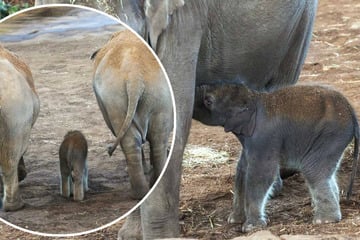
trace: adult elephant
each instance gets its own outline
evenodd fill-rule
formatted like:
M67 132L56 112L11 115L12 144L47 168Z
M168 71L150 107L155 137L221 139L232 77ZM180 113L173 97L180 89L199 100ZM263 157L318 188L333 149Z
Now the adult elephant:
M2 203L4 211L14 211L23 207L24 203L20 195L18 183L21 179L25 178L26 172L24 162L23 155L27 148L31 130L39 114L40 104L38 96L35 90L32 74L29 68L23 60L0 45L0 167L2 171L3 193L3 199Z
M193 113L194 89L196 85L205 84L212 84L221 82L242 83L253 89L264 91L272 90L286 85L293 84L297 81L309 45L317 4L317 0L280 0L276 1L256 0L119 0L114 3L119 17L137 31L142 34L156 52L164 65L170 78L175 95L177 116L177 128L175 145L168 169L157 187L141 206L141 225L139 224L140 217L138 213L131 215L119 233L120 238L140 237L139 227L142 226L143 236L146 240L160 237L173 237L179 235L178 211L182 156L189 132Z

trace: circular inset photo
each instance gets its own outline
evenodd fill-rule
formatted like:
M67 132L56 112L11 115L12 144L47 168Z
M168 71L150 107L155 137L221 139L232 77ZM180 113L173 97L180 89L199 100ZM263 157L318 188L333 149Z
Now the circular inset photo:
M89 8L70 5L46 5L41 7L27 9L0 21L0 144L1 192L2 203L0 214L1 220L19 229L40 235L57 236L78 235L98 230L118 221L138 207L161 177L171 154L175 123L175 105L170 83L162 65L145 42L126 26L114 18Z

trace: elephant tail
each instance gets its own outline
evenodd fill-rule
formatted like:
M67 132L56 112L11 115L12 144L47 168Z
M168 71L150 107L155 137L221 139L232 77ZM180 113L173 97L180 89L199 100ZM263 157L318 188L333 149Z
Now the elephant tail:
M90 60L94 60L98 53L101 49L96 50L93 54L92 52L92 55L90 56Z
M349 200L352 194L352 190L354 181L357 173L358 164L359 152L359 125L356 117L353 111L353 116L352 116L354 127L354 144L353 161L352 172L348 189L346 197L346 200Z
M145 89L145 86L143 81L139 79L135 79L131 81L126 81L126 90L128 98L128 103L126 116L124 121L118 133L117 132L117 137L113 145L108 148L108 153L111 157L116 148L134 120L134 118L136 111L138 103ZM137 126L136 122L135 123Z

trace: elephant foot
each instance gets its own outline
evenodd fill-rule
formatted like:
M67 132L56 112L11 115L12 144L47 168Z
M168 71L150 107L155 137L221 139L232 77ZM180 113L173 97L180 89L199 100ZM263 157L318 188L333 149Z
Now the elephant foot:
M84 199L84 193L82 192L80 193L76 193L73 195L74 199L74 201L83 201Z
M315 216L313 220L313 224L321 224L336 223L340 221L341 219L341 215L337 215L335 216Z
M245 221L243 225L242 226L241 231L245 233L247 233L251 231L260 229L264 227L266 227L267 224L266 221L259 219L255 221Z
M229 224L242 223L245 221L245 216L243 214L239 214L234 212L231 212L228 218L228 222Z
M146 194L135 193L131 193L130 195L131 199L136 200L141 200Z
M20 209L24 207L25 205L25 204L21 198L19 198L15 201L10 202L5 200L3 203L3 210L6 211L15 211Z
M341 215L340 206L337 204L336 203L332 204L327 204L329 205L322 203L317 203L317 208L315 205L315 212L313 220L313 224L335 223L340 221L342 216Z
M124 224L118 233L118 240L141 240L142 238L142 231L140 217L138 216L132 216L132 213L126 220Z
M131 192L130 197L135 200L140 200L147 194L148 190L148 189L140 191L131 190Z

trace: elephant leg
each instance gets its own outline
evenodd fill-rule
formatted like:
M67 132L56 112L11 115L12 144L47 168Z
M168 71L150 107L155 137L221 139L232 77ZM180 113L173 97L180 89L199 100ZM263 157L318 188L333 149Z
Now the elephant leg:
M254 154L258 156L249 156L248 160L249 164L248 164L245 187L245 209L246 221L242 224L242 232L248 232L258 227L262 227L267 225L267 222L265 214L265 210L266 204L272 190L272 187L277 176L279 172L278 160L275 156L268 152L264 151L264 154Z
M67 175L61 174L61 195L67 198L69 198L72 192L71 189L71 179L70 175Z
M166 144L162 143L155 142L153 141L154 142L151 147L151 157L153 164L153 172L151 178L151 186L154 184L160 175L165 165L167 157L167 148Z
M18 167L18 180L19 182L24 180L26 178L27 174L26 168L25 165L23 155L20 159Z
M18 160L21 158L13 158L8 161L9 165L6 166L2 165L3 175L4 192L3 203L3 209L6 211L14 211L19 209L23 207L24 203L20 195L19 190L17 166L18 166Z
M144 174L147 175L151 175L152 169L152 168L151 164L147 161L146 160L146 156L144 150L144 145L142 148L142 162L144 170Z
M306 181L312 198L312 204L314 208L314 213L313 224L331 223L341 221L341 214L339 200L339 189L336 180L336 172L338 168L342 154L347 144L347 142L340 140L344 138L342 131L336 130L337 134L333 133L328 135L323 135L317 139L320 139L314 143L312 147L315 150L303 161L303 165L301 171Z
M140 208L138 208L127 217L125 222L120 230L119 229L118 236L118 240L141 240L142 238L141 216L140 215Z
M82 201L84 198L84 184L83 177L82 173L80 176L79 172L75 172L79 175L73 176L73 196L75 201Z
M171 116L167 116L167 114L160 114L153 118L150 123L149 133L150 151L150 157L151 163L153 167L153 172L151 182L151 186L153 185L160 175L166 164L167 156L168 143L171 129L173 125ZM173 114L172 112L169 114Z
M283 181L280 175L280 171L277 175L276 179L273 185L272 192L271 190L270 197L272 198L277 197L281 192L283 185Z
M197 1L190 1L176 11L171 17L171 21L167 29L160 37L158 41L157 52L159 57L168 73L175 96L177 118L176 135L173 151L167 168L162 178L152 193L141 206L141 217L143 229L144 239L150 239L172 237L177 237L179 234L179 200L182 158L188 136L192 118L194 100L195 88L196 68L201 39L201 34L200 12L195 12L198 8ZM191 19L192 24L189 25L184 19Z
M335 172L327 174L325 168L322 172L322 174L316 173L316 171L307 172L303 173L309 189L312 199L312 205L314 208L314 214L313 223L316 224L328 223L337 222L341 220L341 213L339 201L339 191L335 176Z
M127 163L127 167L131 188L131 194L132 198L140 200L146 195L149 190L149 184L144 173L142 161L142 140L140 134L136 131L134 127L130 127L130 128L124 136L120 143L126 158Z
M83 177L83 186L85 191L88 191L89 190L88 183L88 170L87 163L85 163L85 165Z
M234 197L233 204L233 210L228 219L229 224L230 223L244 223L246 219L245 214L245 181L247 165L248 165L245 155L244 151L241 155L239 162L237 164L235 179Z
M332 177L329 179L323 179L319 181L309 184L310 191L314 207L314 216L313 223L315 224L330 223L337 222L341 220L341 215L340 206L338 201L339 197L338 194L338 190L334 191L334 188L338 189L335 179Z
M201 26L200 19L201 13L196 11L199 7L197 1L190 1L173 13L168 26L160 36L157 42L156 51L168 74L171 82L175 97L177 117L177 126L174 148L167 168L159 183L141 206L141 218L143 233L143 239L169 238L179 236L179 200L181 173L181 166L183 154L189 131L191 124L194 99L197 58L199 51L201 39ZM191 24L187 24L189 23L183 19L191 19Z
M336 179L335 174L334 174L331 179L330 184L331 189L333 193L335 196L336 202L340 203L340 195L339 190Z

